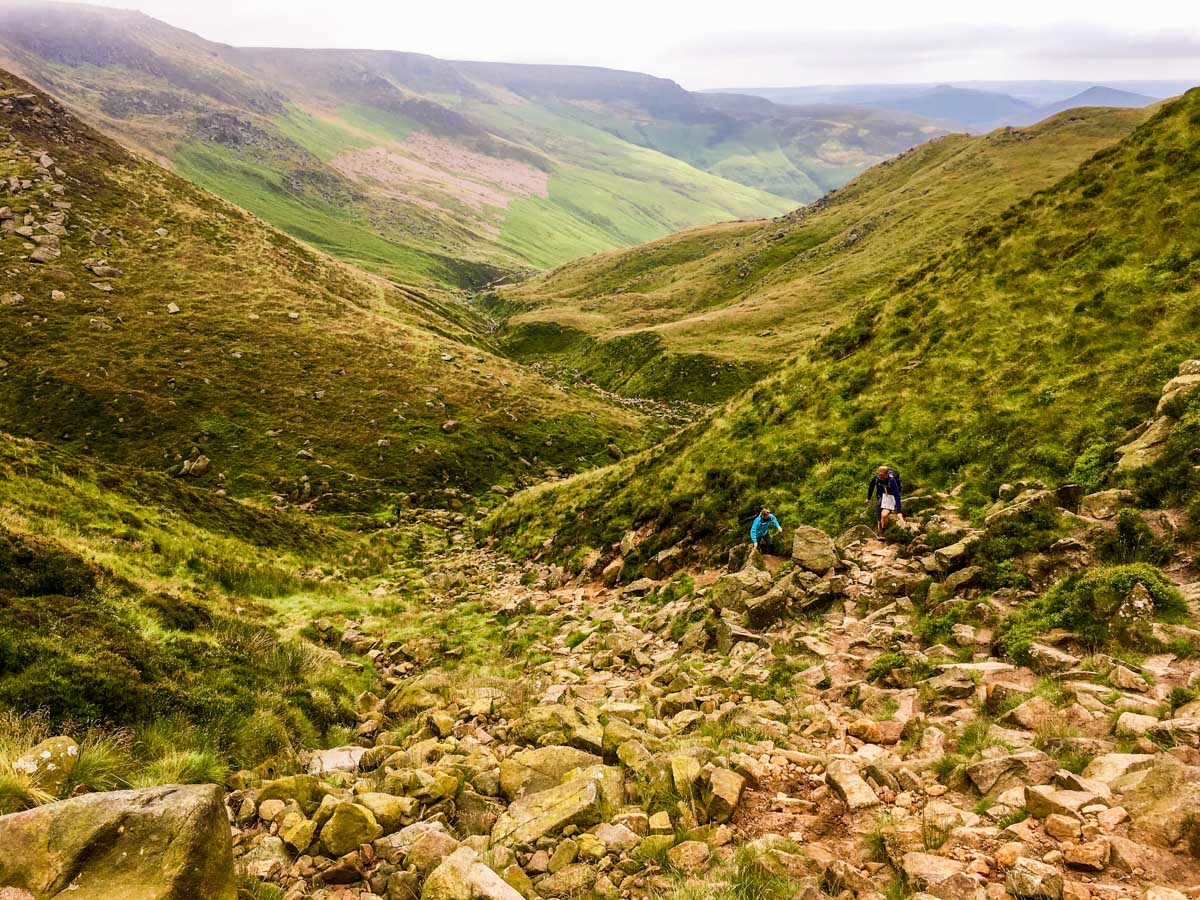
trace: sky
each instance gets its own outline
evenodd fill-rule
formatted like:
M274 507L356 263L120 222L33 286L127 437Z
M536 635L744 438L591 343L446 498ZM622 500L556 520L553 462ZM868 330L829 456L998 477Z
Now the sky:
M852 4L765 0L741 4L725 0L606 0L596 4L565 0L459 0L444 2L401 0L206 0L91 0L101 5L136 9L214 40L238 45L365 48L415 51L450 59L585 64L640 71L674 79L689 89L744 86L1036 79L1107 80L1193 78L1200 82L1200 15L1194 2L1158 0L1119 3L1090 0L1013 0L984 4L950 0L857 0Z

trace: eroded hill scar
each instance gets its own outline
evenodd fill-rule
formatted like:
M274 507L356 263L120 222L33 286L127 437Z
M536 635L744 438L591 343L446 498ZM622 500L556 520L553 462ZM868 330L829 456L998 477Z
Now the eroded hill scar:
M490 209L504 210L514 199L525 197L548 197L548 173L523 162L495 157L468 149L448 140L427 134L413 134L400 143L400 151L379 146L343 152L333 159L332 166L343 175L356 180L369 179L394 196L433 207L440 205L436 200L412 195L414 190L422 188L446 195L480 212Z

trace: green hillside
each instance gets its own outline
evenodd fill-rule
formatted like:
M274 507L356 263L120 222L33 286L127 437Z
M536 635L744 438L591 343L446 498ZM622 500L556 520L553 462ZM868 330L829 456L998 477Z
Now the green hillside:
M716 547L740 540L739 518L766 503L788 520L838 528L862 519L866 477L881 460L900 467L910 488L947 489L961 484L963 510L978 511L989 502L1001 482L1032 478L1082 481L1092 488L1112 471L1112 453L1129 430L1152 414L1161 389L1183 360L1197 356L1200 207L1200 91L1192 91L1050 188L1031 194L896 282L870 295L849 321L822 337L809 351L715 414L645 455L564 486L517 499L496 518L495 529L525 547L552 537L560 549L606 545L636 523L658 523L647 553L687 535ZM1173 471L1160 482L1149 476L1134 484L1154 498L1188 496L1186 475Z
M17 71L50 91L100 128L303 241L387 277L417 286L479 288L504 276L560 263L581 255L636 244L703 223L781 214L871 165L941 132L920 118L849 107L806 111L761 100L693 94L666 80L601 69L456 63L402 52L239 48L213 43L141 14L74 4L18 2L0 6L0 50Z
M518 358L549 360L572 365L602 383L628 393L704 400L721 399L751 383L762 371L799 352L853 314L862 299L1031 192L1049 186L1097 150L1125 136L1150 111L1093 109L1061 114L1027 129L1003 129L985 136L951 135L932 141L866 173L817 203L772 221L704 227L642 246L580 260L499 292L500 310L509 316L503 338Z
M486 349L473 313L451 296L402 288L319 254L197 187L133 155L73 119L58 104L13 76L0 75L0 175L12 186L0 214L0 240L7 276L0 306L0 389L6 430L123 464L178 474L186 464L198 482L241 496L314 504L319 510L370 511L389 507L406 493L420 499L442 489L479 490L543 478L551 466L575 471L651 441L656 429L642 417L557 388Z

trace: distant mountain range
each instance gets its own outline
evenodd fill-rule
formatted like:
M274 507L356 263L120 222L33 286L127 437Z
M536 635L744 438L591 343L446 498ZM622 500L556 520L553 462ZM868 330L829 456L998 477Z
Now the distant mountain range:
M935 120L952 128L980 132L1007 125L1029 125L1066 109L1090 106L1138 108L1184 92L1196 82L1177 80L1091 83L1064 81L962 82L936 84L807 86L728 89L734 92L757 96L783 105L854 104L912 113Z

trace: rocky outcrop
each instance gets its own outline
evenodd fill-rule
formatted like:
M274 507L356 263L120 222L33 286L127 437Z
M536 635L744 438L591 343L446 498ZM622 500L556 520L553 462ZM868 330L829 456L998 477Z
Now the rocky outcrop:
M237 897L228 821L223 803L223 791L214 785L164 787L91 794L0 817L0 885L26 890L36 898L75 897L97 900L129 900L134 897L158 900L193 900L198 897L233 900Z

